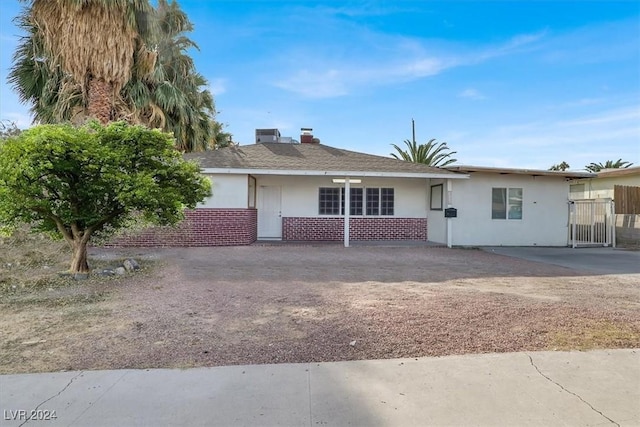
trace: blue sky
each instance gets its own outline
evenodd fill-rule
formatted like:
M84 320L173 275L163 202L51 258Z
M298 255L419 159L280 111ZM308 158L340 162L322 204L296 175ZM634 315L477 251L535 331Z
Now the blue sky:
M206 76L215 95L219 119L242 145L253 143L255 128L279 128L283 136L298 138L301 127L312 127L315 135L326 145L387 156L392 150L391 144L411 138L411 119L416 121L416 139L423 143L432 138L449 143L459 164L543 169L565 160L577 171L589 163L621 159L640 165L640 2L552 1L460 1L184 1L179 2L196 27L191 36L201 48L192 53L199 71ZM30 123L27 106L21 105L5 81L19 33L10 20L22 6L15 0L0 1L0 119L16 120L23 128Z

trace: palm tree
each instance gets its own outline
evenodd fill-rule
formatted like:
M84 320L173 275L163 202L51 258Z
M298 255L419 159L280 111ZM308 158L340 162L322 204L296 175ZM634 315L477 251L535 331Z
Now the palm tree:
M555 164L553 165L548 169L551 171L565 171L570 168L570 166L567 162L563 161L559 164Z
M213 129L213 134L211 139L209 142L209 147L212 149L217 149L236 145L236 143L232 140L233 136L232 134L223 130L224 125L222 123L213 121L212 125Z
M398 153L391 153L391 156L397 159L403 160L416 163L420 163L436 167L442 167L448 165L457 161L457 159L450 157L458 152L451 152L446 142L436 144L435 139L432 139L425 144L417 144L415 140L411 141L407 140L404 141L408 149L406 151L395 144L391 144Z
M135 115L141 122L173 132L177 142L177 148L182 151L205 150L209 148L209 140L214 133L215 113L213 95L206 89L208 81L196 71L194 62L186 53L187 49L199 47L183 33L193 31L193 26L186 15L175 1L170 3L165 0L159 0L154 13L157 29L146 41L148 45L154 45L158 54L156 67L148 77L140 76L131 80L123 91L129 103L135 105Z
M213 131L212 124L215 113L213 97L207 89L207 80L196 72L193 61L185 52L196 45L183 34L194 29L186 15L175 2L160 0L156 9L150 6L148 0L28 0L30 6L17 18L17 22L27 33L16 50L9 81L18 92L22 101L30 103L35 121L45 123L70 121L78 123L92 117L103 122L120 119L155 127L174 133L178 150L189 151L207 149ZM67 31L70 37L61 37Z
M38 57L33 57L32 62L46 62L46 66L41 71L51 71L57 78L60 87L65 89L56 102L74 102L65 98L74 95L78 89L81 93L83 109L75 112L86 117L96 118L103 123L113 120L121 100L120 91L131 78L134 62L139 69L148 71L154 68L156 54L143 43L144 36L150 29L150 20L146 19L152 9L147 0L26 0L30 5L18 22L31 27L30 33L37 48ZM24 55L25 51L18 48L17 55Z
M604 163L591 163L584 168L587 170L595 173L605 169L610 169L627 168L633 165L633 163L626 161L622 161L622 159L618 159L617 161L608 160Z
M53 123L65 121L77 121L78 115L84 110L81 85L74 82L70 74L63 72L62 69L48 60L48 55L45 49L43 35L33 23L28 12L26 12L15 18L15 23L29 35L23 37L13 56L13 64L7 80L18 94L21 101L31 105L31 112L36 123Z

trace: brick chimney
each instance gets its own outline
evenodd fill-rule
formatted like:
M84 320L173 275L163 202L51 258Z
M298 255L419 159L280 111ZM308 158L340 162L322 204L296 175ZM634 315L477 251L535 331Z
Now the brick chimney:
M313 132L312 134L313 129L311 128L301 128L300 142L303 143L314 143Z

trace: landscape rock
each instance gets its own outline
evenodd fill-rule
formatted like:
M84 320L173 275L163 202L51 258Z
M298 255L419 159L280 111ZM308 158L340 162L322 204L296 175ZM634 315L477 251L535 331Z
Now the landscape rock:
M117 267L115 270L115 274L118 275L123 275L127 272L126 271L124 267Z
M105 276L113 276L117 273L112 269L102 269L98 274L98 275Z
M127 259L123 262L123 266L127 271L131 271L140 269L139 263L134 259L129 258L131 259Z
M34 339L36 340L26 341L25 341L20 344L30 346L32 345L35 345L48 342L44 339Z

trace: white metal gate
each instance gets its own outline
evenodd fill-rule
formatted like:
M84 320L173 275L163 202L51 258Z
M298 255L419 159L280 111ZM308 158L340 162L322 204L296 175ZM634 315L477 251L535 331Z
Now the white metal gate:
M615 213L613 200L609 199L600 199L596 200L573 200L569 202L569 244L574 248L581 246L615 246Z

